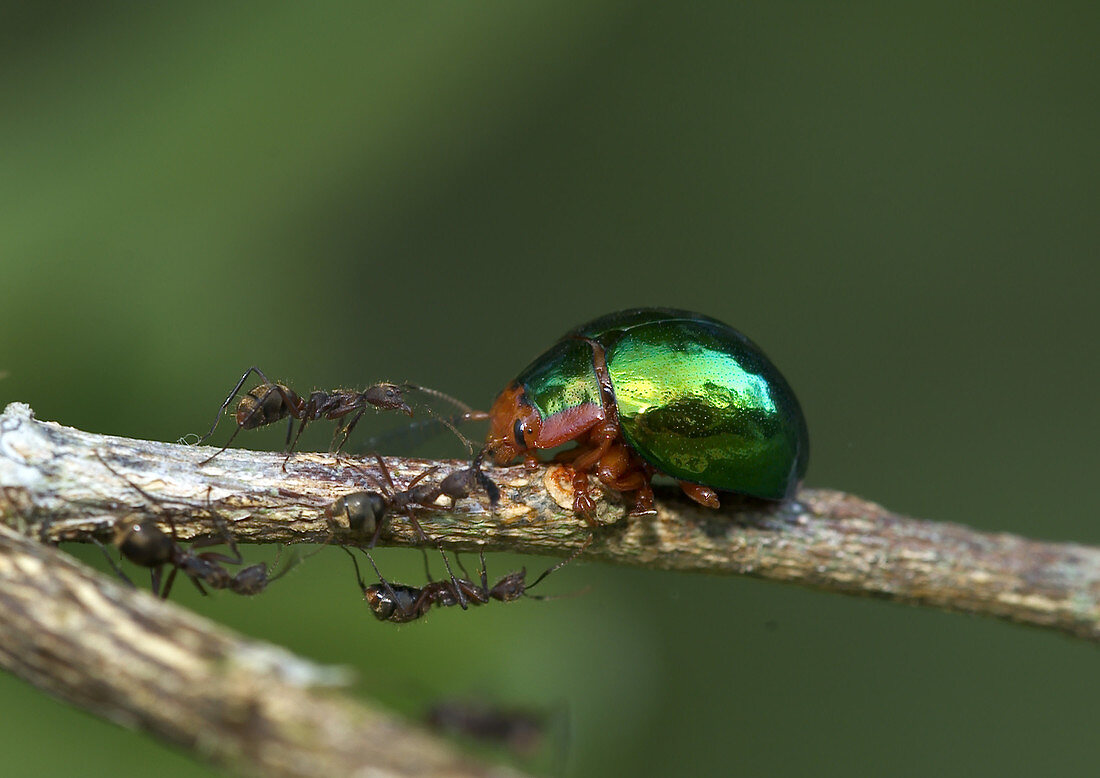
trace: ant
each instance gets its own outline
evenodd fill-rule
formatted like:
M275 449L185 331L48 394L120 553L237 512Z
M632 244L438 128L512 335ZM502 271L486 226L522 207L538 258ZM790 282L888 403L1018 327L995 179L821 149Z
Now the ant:
M220 419L249 377L254 372L263 383L250 390L240 399L235 412L237 427L224 446L199 464L206 464L226 450L242 429L253 429L272 424L289 417L286 446L288 460L308 422L323 418L337 422L331 449L339 452L368 406L381 410L399 410L412 417L413 411L404 398L404 390L415 390L450 402L461 409L465 418L476 419L488 417L482 412L475 411L460 401L440 391L408 383L401 386L384 382L375 384L362 391L342 389L327 391L314 390L306 400L284 384L272 381L257 367L253 366L246 371L220 407L211 428L197 443L201 444L212 436ZM296 434L293 429L295 420L300 421Z
M345 547L341 547L352 559L358 583L371 610L377 619L394 623L407 623L425 616L433 605L448 607L460 604L464 599L475 605L487 604L491 600L511 602L525 596L542 600L551 598L528 594L529 590L538 584L550 574L572 561L586 549L591 541L590 539L565 559L556 563L541 574L530 584L525 583L526 569L509 573L489 588L483 550L480 554L480 585L466 579L455 578L444 554L444 560L450 575L450 580L430 581L423 588L385 581L368 550L361 549L367 557L379 579L379 583L368 586L363 581L355 556Z
M438 466L427 469L412 479L404 490L397 490L389 469L382 457L373 454L384 481L379 481L371 475L367 474L380 488L382 492L360 491L345 494L332 503L325 512L329 518L344 515L352 532L359 535L371 534L369 549L376 545L387 517L393 513L406 513L421 543L425 543L429 540L411 509L415 507L435 507L439 497L449 497L453 508L457 500L467 497L479 486L486 491L493 506L499 502L500 492L495 483L480 469L482 454L478 454L469 467L452 471L436 484L422 484L422 480L438 470Z
M227 531L224 518L208 507L219 527L222 537L213 536L195 539L187 549L180 544L173 519L166 511L164 515L171 532L170 536L159 528L155 520L146 518L115 524L113 542L121 555L136 565L150 569L153 595L164 599L168 598L177 573L183 571L203 595L207 594L203 584L215 589L227 589L241 595L254 595L264 591L269 584L285 575L298 562L295 558L274 575L269 575L267 563L262 562L246 567L231 575L220 563L239 565L244 561L231 534ZM154 497L110 466L97 452L96 456L109 471L137 492L153 506L164 502ZM132 586L132 582L112 558L103 543L92 536L92 541L101 549L117 575ZM215 552L195 553L194 549L226 543L233 556ZM161 587L164 565L170 565L172 569Z
M531 758L539 751L550 727L550 716L547 712L528 708L495 705L485 700L473 699L448 699L438 701L429 706L423 717L424 722L433 729L446 735L470 739L505 747L519 758Z
M430 542L412 510L414 506L434 507L439 497L450 497L452 509L458 499L466 498L479 485L485 489L493 506L499 501L499 489L480 469L481 455L475 458L470 467L452 471L436 484L420 484L423 479L438 470L438 466L427 469L412 479L404 490L397 490L388 467L380 455L374 454L385 482L381 482L367 474L384 491L380 492L358 491L343 495L331 504L325 513L330 519L341 514L347 518L349 529L357 535L372 533L368 548L373 548L378 540L387 517L394 512L406 513L422 544ZM465 596L452 572L451 582L459 593L458 602L464 610L468 606ZM441 546L440 553L446 557Z

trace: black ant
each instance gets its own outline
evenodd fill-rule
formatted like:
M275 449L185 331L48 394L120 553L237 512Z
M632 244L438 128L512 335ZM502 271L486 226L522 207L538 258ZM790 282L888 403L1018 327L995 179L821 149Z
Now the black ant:
M423 717L426 724L433 729L447 735L480 741L505 747L517 756L523 758L532 758L544 743L550 724L550 716L547 712L526 708L495 705L483 700L471 699L450 699L437 701L428 708Z
M358 583L371 610L377 619L394 623L407 623L425 616L433 605L448 607L467 601L475 605L487 604L491 600L511 602L525 596L535 599L550 599L527 593L550 574L572 561L587 548L592 538L565 559L556 563L541 574L530 585L525 582L526 569L509 573L492 586L488 585L484 553L480 553L480 584L454 576L444 554L444 559L450 576L449 580L431 581L422 587L386 582L368 551L361 549L367 557L379 579L379 583L368 586L363 581L355 556L347 548L341 547L352 559Z
M269 575L267 563L262 562L246 567L231 575L220 563L240 565L243 560L235 541L226 528L224 519L211 509L207 508L219 526L221 537L213 536L195 539L187 549L180 544L173 519L166 511L164 515L171 532L170 536L161 530L155 520L146 518L115 524L113 541L122 556L137 566L150 568L152 593L164 600L168 597L177 573L181 571L188 576L202 595L207 594L203 584L214 589L226 589L242 595L253 595L262 592L272 582L286 574L298 561L293 560L274 575ZM115 470L97 453L101 463L113 474L137 492L152 505L161 505L161 501ZM99 546L116 573L129 584L134 584L115 562L99 540L93 537L92 541ZM216 552L195 553L195 549L225 543L231 551L232 556ZM161 588L163 567L169 565L173 568Z
M499 487L480 469L482 454L478 455L469 467L452 471L437 483L425 484L420 481L438 470L438 466L427 469L412 479L404 490L397 490L388 467L382 457L375 453L374 457L384 480L379 481L369 474L382 491L359 491L345 494L332 503L326 511L327 517L346 516L350 530L357 535L371 534L369 549L375 546L388 516L394 513L407 514L421 544L429 541L411 509L418 506L432 508L442 496L450 498L452 509L457 500L467 497L479 486L485 490L494 506L499 500Z
M224 446L199 464L206 464L225 451L242 429L253 429L272 424L289 417L286 443L288 460L308 422L323 418L337 422L331 448L337 452L344 444L369 405L380 410L399 410L411 416L413 411L404 398L404 390L413 390L445 400L459 407L468 419L487 418L486 414L476 411L460 401L436 390L408 383L402 386L384 382L375 384L362 391L342 389L327 391L314 390L306 400L284 384L271 381L259 368L253 366L246 371L222 404L209 431L197 443L201 444L213 434L221 417L251 375L255 373L263 382L246 393L238 403L235 413L237 427ZM296 434L293 429L295 420L300 421Z
M423 479L438 470L438 466L427 469L412 479L404 490L397 490L388 467L380 455L374 454L384 481L380 481L367 474L384 491L380 492L359 491L343 495L332 503L325 513L330 519L341 514L347 518L349 530L358 535L371 534L370 549L375 546L388 516L394 512L407 514L421 544L430 542L412 510L416 506L435 507L438 499L444 496L451 498L451 508L460 499L467 497L479 485L486 489L492 505L499 501L499 488L480 470L481 454L474 460L470 467L453 471L435 484L420 484ZM458 604L465 610L467 602L452 572L451 580L459 594ZM446 557L441 546L440 553Z

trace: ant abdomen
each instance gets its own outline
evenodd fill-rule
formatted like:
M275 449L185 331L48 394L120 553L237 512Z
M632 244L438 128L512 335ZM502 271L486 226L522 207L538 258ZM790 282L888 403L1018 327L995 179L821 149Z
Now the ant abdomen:
M140 520L116 525L114 542L121 554L135 564L144 567L155 568L171 562L175 548L175 542L167 535L151 520Z
M266 385L262 384L253 388L241 398L235 411L235 415L239 428L251 430L278 422L292 413L293 408L300 404L297 394L283 384Z
M325 515L330 518L341 516L346 517L350 531L357 535L373 535L385 517L387 510L387 503L383 495L376 492L359 491L343 495L331 504L325 511Z

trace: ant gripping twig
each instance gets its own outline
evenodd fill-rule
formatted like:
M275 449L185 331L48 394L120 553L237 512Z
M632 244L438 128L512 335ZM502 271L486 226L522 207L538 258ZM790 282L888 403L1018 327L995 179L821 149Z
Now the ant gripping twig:
M235 411L237 426L225 445L199 464L206 464L227 449L242 429L253 429L272 424L289 417L286 443L288 460L308 422L323 418L337 422L331 446L333 451L339 451L368 407L384 410L397 410L412 416L412 409L404 399L404 391L413 390L448 401L462 410L465 417L472 419L486 418L484 413L473 410L464 403L440 391L408 383L401 386L384 382L375 384L362 391L342 389L327 391L315 390L305 400L286 385L272 381L258 368L253 366L246 371L222 404L209 431L197 443L201 444L212 436L222 416L250 376L255 373L262 382L242 396ZM461 439L465 440L452 425L444 421ZM299 421L298 430L294 432L294 420Z
M388 467L380 455L374 454L383 478L381 481L364 471L367 476L377 484L381 492L358 491L341 496L325 511L329 519L342 515L346 517L349 529L355 534L363 536L370 533L372 537L367 547L374 548L387 518L394 512L406 514L421 544L429 543L428 539L415 515L414 507L435 508L439 497L450 497L452 508L457 500L467 497L479 485L485 488L494 506L499 499L499 488L480 470L481 454L474 460L470 467L453 471L435 484L421 484L423 479L437 470L438 466L427 469L412 479L404 490L397 490ZM452 572L451 579L458 592L458 602L464 610L467 606L466 600ZM440 551L447 560L441 546Z
M478 454L469 467L452 471L437 483L427 484L420 482L438 470L438 466L427 469L413 478L404 490L397 490L390 471L382 457L374 453L382 481L363 471L365 475L377 484L381 492L358 491L345 494L332 503L325 512L328 517L346 516L350 530L357 535L371 534L369 549L376 545L386 520L392 513L405 513L422 544L430 541L412 511L414 507L435 508L440 497L450 498L452 508L458 500L467 497L479 486L488 494L491 505L497 505L500 497L499 487L480 469L482 456Z
M342 549L352 558L358 583L371 610L377 619L394 623L406 623L424 617L433 605L447 607L460 604L463 598L474 605L486 604L492 600L511 602L525 596L538 600L553 599L549 597L527 594L549 575L572 561L586 549L591 541L591 537L587 542L566 558L553 565L537 577L534 582L526 584L526 568L508 574L489 588L484 555L484 551L480 552L480 584L461 578L455 578L444 555L444 560L450 575L450 580L431 581L420 587L388 582L381 574L369 551L363 549L380 582L369 586L364 583L355 556L346 548Z
M224 518L210 507L205 508L217 524L220 534L196 539L186 548L180 543L172 516L163 506L163 502L111 467L97 451L96 455L104 467L160 511L170 528L170 535L163 532L153 519L146 518L116 523L112 541L122 556L136 565L150 569L152 593L163 599L168 598L177 573L183 571L203 595L207 594L204 584L214 589L227 589L241 595L254 595L263 591L272 582L282 577L300 561L296 555L274 575L269 575L267 563L261 562L241 569L233 576L221 564L241 565L244 561L233 537L228 531ZM134 584L109 554L104 544L92 536L92 541L101 549L116 574L129 584ZM195 549L222 544L227 545L232 555L215 552L196 553ZM163 567L173 567L162 587Z

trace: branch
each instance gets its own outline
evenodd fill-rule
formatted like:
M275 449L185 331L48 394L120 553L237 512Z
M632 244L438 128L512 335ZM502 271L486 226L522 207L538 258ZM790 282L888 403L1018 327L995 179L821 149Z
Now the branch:
M377 710L358 703L326 687L346 683L349 673L338 668L322 668L297 658L280 648L243 638L175 606L95 573L62 553L0 525L0 665L51 694L125 726L142 729L243 774L285 777L367 774L383 776L490 776L516 773L479 767L442 743Z
M599 499L596 516L603 526L585 556L614 563L660 569L742 575L801 584L828 591L873 596L953 611L989 615L1100 642L1100 549L1066 543L1045 543L1005 534L980 533L958 525L909 519L851 495L829 490L803 489L792 502L776 503L725 496L721 512L702 508L669 491L662 492L656 517L627 518L613 494ZM230 520L232 534L241 542L362 542L344 529L333 535L323 509L347 491L373 488L363 471L378 475L370 462L324 454L294 454L285 465L283 455L228 449L207 465L198 464L214 450L96 435L34 420L27 405L13 404L0 419L0 486L14 487L29 508L10 513L25 531L51 542L108 536L113 523L138 511L157 517L157 509L104 467L96 454L158 498L197 507L209 503ZM569 483L558 466L530 472L521 467L485 470L501 487L501 504L493 511L484 496L462 500L454 510L421 510L417 516L428 535L452 550L504 550L563 556L580 547L591 535L587 525L572 513ZM399 484L433 466L455 468L459 463L386 459ZM416 538L405 518L397 516L382 541L388 545L416 545ZM213 532L207 518L177 521L181 538Z

